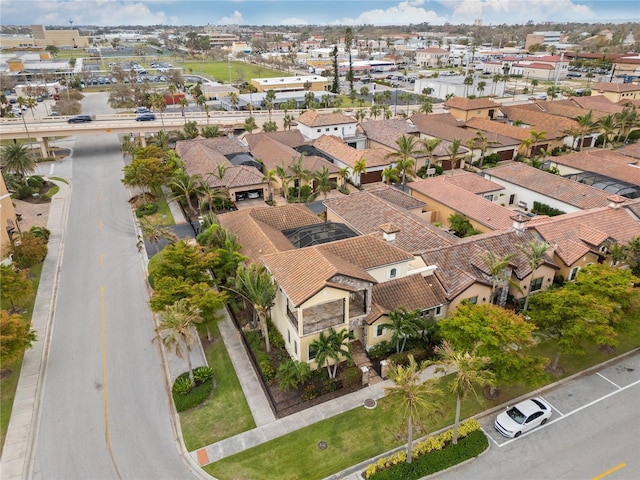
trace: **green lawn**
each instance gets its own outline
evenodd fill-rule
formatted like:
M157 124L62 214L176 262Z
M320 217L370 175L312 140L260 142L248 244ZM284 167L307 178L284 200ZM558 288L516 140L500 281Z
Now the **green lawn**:
M265 480L306 479L320 479L378 455L406 442L406 432L400 425L400 419L396 414L384 410L385 399L382 399L374 411L358 408L310 426L204 467L206 471L220 480L231 479L258 478ZM590 347L586 355L563 355L559 363L565 370L564 377L593 366L640 346L640 322L631 323L620 337L620 344L613 353L602 352L596 347ZM492 402L480 394L478 402L473 395L468 396L463 403L461 418L467 418L525 394L532 389L522 385L501 388L501 396ZM425 419L427 431L432 432L451 425L454 419L455 398L447 392L445 408L440 415ZM534 353L552 358L556 351L548 341L535 346ZM323 451L316 446L320 440L329 443L329 448ZM441 380L443 389L448 392L449 377ZM559 377L553 377L550 382L558 381Z
M255 428L255 424L234 369L217 327L212 327L213 342L209 344L206 334L202 335L204 347L208 362L214 371L215 385L213 396L205 403L191 410L180 413L181 426L186 447L190 451L235 435L242 432Z
M215 79L220 82L225 83L229 83L229 64L225 61L217 61L215 62L185 62L175 65L183 68L183 74L187 75L191 74L204 76L211 79ZM270 68L260 65L242 62L231 62L231 76L233 83L237 82L241 77L244 81L248 81L252 78L270 78L294 75L278 70L274 70Z
M0 451L2 450L9 423L16 390L22 364L22 355L19 358L8 364L2 363L2 369L7 368L11 370L11 375L4 379L0 380ZM33 277L32 281L34 294L32 298L25 302L24 307L26 311L22 316L26 321L31 322L37 289L40 281L40 277L42 269L42 263L30 268L29 273ZM4 311L11 306L4 303L1 306Z

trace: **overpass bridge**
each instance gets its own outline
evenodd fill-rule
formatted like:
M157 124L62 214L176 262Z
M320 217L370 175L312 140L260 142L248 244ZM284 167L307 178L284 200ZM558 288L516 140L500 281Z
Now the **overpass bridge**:
M245 120L249 115L246 111L236 112L211 112L208 118L206 112L185 112L184 116L180 113L156 113L156 120L150 121L136 121L137 114L110 114L96 115L93 121L82 123L68 123L69 116L41 117L29 118L29 113L25 112L24 118L0 118L0 140L32 138L38 142L44 158L48 157L48 142L50 138L83 135L92 135L113 133L135 135L139 136L143 146L146 133L151 133L155 134L162 130L182 130L186 122L195 122L198 127L217 126L222 130L243 129ZM256 122L259 126L269 120L268 112L253 112ZM272 111L272 116L275 121L278 115Z

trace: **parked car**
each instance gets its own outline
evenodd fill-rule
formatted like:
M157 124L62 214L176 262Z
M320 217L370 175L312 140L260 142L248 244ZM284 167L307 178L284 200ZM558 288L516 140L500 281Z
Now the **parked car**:
M154 114L150 112L146 112L148 113L143 113L141 114L136 117L136 121L152 121L156 119L155 114Z
M251 191L253 192L248 192L247 196L249 200L250 199L256 199L260 198L260 192L256 191Z
M67 120L68 123L82 123L89 122L93 120L93 117L90 115L77 115L73 117L72 117Z
M570 72L568 73L567 74L567 78L580 78L582 75L580 73Z
M503 436L510 438L515 438L528 431L538 426L545 424L551 416L552 412L551 406L542 398L536 397L521 402L512 407L507 407L506 411L499 414L495 419L494 426Z

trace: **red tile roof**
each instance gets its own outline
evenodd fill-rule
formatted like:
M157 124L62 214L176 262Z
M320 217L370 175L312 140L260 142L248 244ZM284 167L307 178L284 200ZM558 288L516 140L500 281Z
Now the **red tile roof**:
M463 110L467 111L481 109L494 108L498 109L501 105L497 103L490 99L485 98L481 98L471 99L463 97L452 97L444 103L445 107L454 108L459 110Z
M335 125L344 124L356 124L357 122L355 118L341 113L322 113L315 110L307 110L296 118L296 122L300 123L307 126L314 127Z

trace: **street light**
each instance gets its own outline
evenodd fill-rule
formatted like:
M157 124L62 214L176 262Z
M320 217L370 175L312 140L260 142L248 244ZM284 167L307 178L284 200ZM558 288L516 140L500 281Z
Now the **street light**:
M228 57L228 61L229 79L229 83L231 86L232 81L231 66L230 62L231 58L231 54L229 54Z

